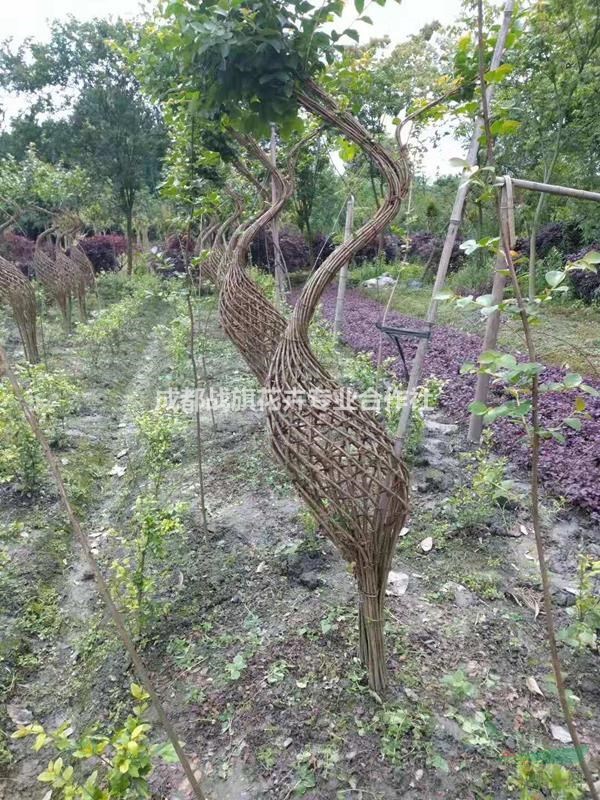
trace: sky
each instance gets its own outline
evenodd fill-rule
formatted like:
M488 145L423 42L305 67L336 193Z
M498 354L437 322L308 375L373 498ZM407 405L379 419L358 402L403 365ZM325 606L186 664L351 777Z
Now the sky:
M47 39L49 34L49 20L65 17L70 14L83 21L95 17L118 16L133 18L140 12L142 5L139 0L21 0L17 2L3 0L0 4L0 35L2 39L12 38L16 44L29 37L39 40ZM403 0L399 3L389 0L383 8L371 0L366 0L363 13L371 17L374 25L362 24L356 25L362 40L388 35L394 44L419 31L424 25L437 19L444 25L451 23L456 17L460 8L460 0ZM432 178L439 173L453 172L448 163L450 158L462 155L460 147L452 137L444 137L439 147L428 149L423 168L426 176ZM349 2L343 22L347 25L352 25L357 16L353 2ZM16 113L22 105L2 96L1 100L9 115ZM150 8L155 4L151 0L143 5Z

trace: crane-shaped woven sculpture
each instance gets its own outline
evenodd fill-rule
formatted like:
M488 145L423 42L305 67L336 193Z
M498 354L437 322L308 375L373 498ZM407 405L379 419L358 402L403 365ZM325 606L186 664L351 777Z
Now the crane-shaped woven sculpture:
M38 363L40 359L38 350L36 325L37 319L37 309L35 293L31 283L16 265L0 256L0 301L8 304L11 308L24 348L26 358L31 363Z
M38 237L34 252L33 263L35 276L51 299L57 303L65 325L69 330L71 314L71 281L65 273L45 251L42 244L48 232L45 232Z
M342 388L319 363L309 345L309 325L324 290L338 271L368 241L393 220L408 189L410 174L405 153L398 160L375 142L364 128L351 116L339 110L327 95L321 94L318 87L309 94L301 94L299 100L306 108L341 130L346 137L365 149L387 179L388 194L373 219L358 230L352 239L336 249L308 281L295 307L272 362L266 384L271 399L267 410L272 446L324 530L353 566L359 589L360 655L369 672L370 686L380 692L386 685L385 653L383 639L383 610L387 579L398 534L406 518L408 505L407 471L384 427L371 412L362 408L358 398Z

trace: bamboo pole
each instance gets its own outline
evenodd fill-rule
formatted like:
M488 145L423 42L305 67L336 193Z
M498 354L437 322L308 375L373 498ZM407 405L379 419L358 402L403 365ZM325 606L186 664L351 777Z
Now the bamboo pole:
M339 278L334 321L334 333L338 335L341 333L343 318L343 314L349 266L349 262L345 262L340 271ZM352 237L355 199L351 194L347 202L345 226L344 242L348 242Z
M511 178L506 178L501 191L500 208L500 234L502 242L502 225L510 232L510 248L514 249L516 239L514 219L514 206L512 184ZM501 243L499 247L494 270L494 277L491 298L492 306L498 306L502 301L507 280L506 269L506 258ZM497 309L488 316L487 320L482 352L496 349L501 318L501 312ZM476 444L480 442L483 425L483 416L471 412L468 434L468 440ZM489 390L490 378L489 374L479 374L477 379L474 402L487 402Z
M464 182L457 192L438 268L431 299L425 321L434 324L437 317L438 305L437 297L444 287L451 257L461 223L468 191L468 186ZM420 382L429 340L423 338L418 345L411 369L406 398L398 425L396 446L398 451L402 450L410 420L412 408L412 400ZM496 70L501 65L516 0L506 0L503 18L489 70ZM466 160L472 167L476 164L480 143L480 139L484 131L484 120L480 116L476 122ZM487 107L491 105L495 92L495 83L487 87L486 94Z

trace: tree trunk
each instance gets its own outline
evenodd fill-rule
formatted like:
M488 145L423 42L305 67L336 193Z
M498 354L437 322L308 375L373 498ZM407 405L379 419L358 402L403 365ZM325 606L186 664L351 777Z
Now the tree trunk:
M126 212L126 224L127 246L127 275L131 276L133 272L133 225L132 220L133 210L130 206Z

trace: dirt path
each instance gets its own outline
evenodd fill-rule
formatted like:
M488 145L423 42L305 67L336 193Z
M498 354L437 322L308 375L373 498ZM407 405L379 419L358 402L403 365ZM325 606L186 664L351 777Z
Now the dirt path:
M429 415L411 473L412 515L396 552L386 628L391 687L385 699L369 693L357 653L356 591L350 569L312 523L269 453L261 411L218 408L216 432L206 411L203 418L209 532L202 531L192 422L165 482L172 499L191 502L183 535L172 540L163 564L168 576L160 593L169 600L169 614L153 628L145 654L185 746L200 772L210 800L295 800L392 800L400 797L412 800L513 800L519 793L506 785L520 757L569 758L570 747L552 736L562 722L552 687L540 605L540 588L525 496L481 517L479 503L463 504L462 528L452 523L452 501L473 495L461 432L442 410ZM123 713L131 675L121 649L105 626L91 589L75 563L66 570L74 626L63 624L53 646L64 649L62 662L50 648L43 685L35 680L15 687L20 703L40 719L67 714L78 726L97 719L106 724ZM548 501L543 514L561 628L568 624L567 607L573 603L578 553L594 553L596 532L586 519ZM583 739L597 768L600 749L600 693L597 681L598 655L563 650ZM255 387L243 364L212 318L207 360L211 386L227 395ZM145 355L122 393L132 401L166 387L173 375L158 337L146 333ZM104 531L129 515L136 488L114 474L91 511L90 530L102 546ZM105 477L122 460L115 457L125 448L133 461L137 455L128 408L114 396L101 428L112 435L103 469ZM33 778L38 765L22 748L15 748L17 778L5 798L36 800L44 795ZM154 799L187 800L190 795L177 765L161 765L152 777ZM509 465L516 492L523 489L523 475ZM429 535L433 541L426 553L421 542ZM531 691L533 677L542 694Z
M164 307L156 325L144 330L142 341L137 341L133 349L128 347L124 363L114 365L121 373L117 382L118 390L97 398L97 384L87 387L83 402L83 414L69 421L68 437L79 448L94 450L98 446L98 489L82 522L94 544L95 553L100 552L110 529L122 515L122 506L130 493L120 473L120 465L127 461L127 454L134 429L133 418L135 409L153 403L155 398L154 387L163 360L160 323L165 312ZM35 580L46 579L51 581L55 595L59 629L45 642L35 642L40 651L39 668L14 686L8 707L13 729L15 720L35 719L51 729L68 719L89 722L90 716L76 697L75 688L64 678L75 674L81 654L82 643L97 622L99 610L98 597L90 571L79 550L65 538L60 574L42 577L35 563L36 559L44 554L45 540L35 543L28 541L18 556L26 561L34 558L29 570L38 573ZM37 775L49 760L46 754L34 755L24 746L18 748L19 756L10 767L6 781L0 783L0 798L28 797ZM53 503L49 510L52 515L60 516L60 508ZM115 407L112 403L120 394L123 400ZM70 454L62 457L63 464L68 464Z

